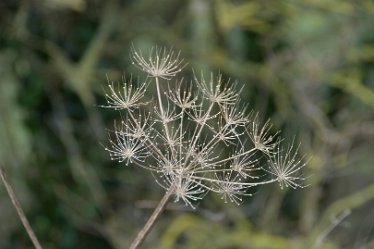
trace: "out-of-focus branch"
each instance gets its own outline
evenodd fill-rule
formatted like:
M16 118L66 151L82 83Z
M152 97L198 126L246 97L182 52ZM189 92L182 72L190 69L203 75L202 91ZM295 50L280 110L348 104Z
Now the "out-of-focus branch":
M348 209L353 211L355 209L363 205L374 198L374 184L373 184L348 196L339 199L330 205L324 213L318 225L315 226L312 232L312 238L315 238L318 236L319 232L323 230L324 228L329 226L331 218L338 214L344 213ZM316 239L312 239L313 242Z
M374 91L362 83L362 77L361 73L358 69L354 69L347 72L341 73L341 72L333 74L330 79L329 83L334 86L338 88L355 97L365 104L369 106L374 109Z
M95 74L96 66L105 48L106 42L114 28L117 17L118 9L114 1L108 1L105 7L98 30L95 35L91 40L80 61L76 62L71 61L58 46L51 42L45 42L46 49L50 55L54 66L64 80L65 84L73 90L80 98L87 110L89 120L96 135L99 139L103 139L103 127L102 122L98 114L94 110L90 109L95 103L95 98L93 92L92 82L94 81L93 77Z
M8 194L15 209L19 217L33 244L36 249L42 249L42 247L35 234L25 215L25 214L19 202L13 189L8 180L5 172L3 168L1 166L0 168L0 175Z
M60 139L63 144L67 154L67 158L71 167L71 172L75 180L78 182L84 181L96 203L100 208L105 202L105 192L97 174L88 164L82 155L81 149L73 133L73 125L70 119L66 113L63 105L64 101L63 97L55 88L51 87L49 89L50 99L53 107L55 111L55 116L54 116L57 126L57 130L59 134Z
M315 243L312 248L312 249L316 249L320 247L322 244L322 243L331 232L347 217L351 214L351 211L348 209L338 216L332 221L330 226L316 239Z
M91 106L95 103L92 95L91 78L93 76L96 69L95 67L105 47L106 42L113 30L117 14L117 6L112 2L108 2L103 14L100 25L96 34L92 39L79 62L75 63L70 60L58 46L51 42L45 42L46 48L51 57L55 67L60 72L61 76L65 81L79 96L86 106Z

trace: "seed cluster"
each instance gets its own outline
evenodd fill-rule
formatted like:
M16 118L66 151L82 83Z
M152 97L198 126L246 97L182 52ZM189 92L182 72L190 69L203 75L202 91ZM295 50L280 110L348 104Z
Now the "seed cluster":
M200 200L209 192L218 193L225 202L241 203L243 196L250 196L250 187L278 182L281 187L303 188L301 183L304 179L301 172L306 165L298 154L299 146L293 146L293 143L284 150L278 132L272 133L272 126L268 120L262 126L258 116L248 111L247 107L240 102L240 90L236 91L237 85L224 80L221 74L216 75L212 73L207 77L202 73L198 77L195 72L192 82L174 78L185 66L184 59L180 59L180 52L175 53L172 49L153 48L147 57L133 47L131 56L134 65L148 74L147 81L135 83L131 80L123 79L122 85L117 87L110 81L106 95L107 103L105 107L120 111L122 119L109 137L109 146L105 148L113 160L142 167L152 172L157 183L167 191L172 191L176 201L182 200L187 205L194 207L194 202ZM152 101L145 100L149 84L155 84L157 97Z

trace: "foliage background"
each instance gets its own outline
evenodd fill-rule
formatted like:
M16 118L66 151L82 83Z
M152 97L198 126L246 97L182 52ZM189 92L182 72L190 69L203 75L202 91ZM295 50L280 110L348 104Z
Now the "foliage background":
M265 117L271 117L274 124L291 141L295 135L302 143L302 151L310 157L307 188L295 191L281 190L277 186L263 187L255 190L255 195L239 206L224 204L218 197L208 195L194 211L172 202L142 248L374 248L374 66L374 4L371 0L352 1L324 0L247 1L209 0L109 1L87 0L47 0L19 1L3 0L0 4L0 163L5 168L32 225L45 248L126 248L162 195L162 191L146 171L111 162L101 145L106 143L106 127L111 127L118 113L97 107L104 102L102 89L106 84L106 79L119 80L123 72L139 74L129 61L129 49L132 43L145 51L154 45L171 46L183 53L191 68L219 72L245 85L242 98ZM33 248L4 190L0 186L0 248ZM344 220L336 225L337 217L351 212ZM187 68L186 77L191 73Z

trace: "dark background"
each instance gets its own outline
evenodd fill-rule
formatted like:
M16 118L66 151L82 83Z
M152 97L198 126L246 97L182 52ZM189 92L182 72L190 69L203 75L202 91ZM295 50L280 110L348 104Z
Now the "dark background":
M209 195L192 210L179 203L171 203L141 248L256 248L260 249L319 248L350 248L365 249L374 248L374 33L374 3L370 1L312 0L260 1L194 0L126 1L64 0L0 1L0 164L4 167L34 230L45 248L126 248L164 193L145 170L112 162L101 145L107 142L106 130L119 115L115 111L99 108L105 102L103 91L107 78L118 80L124 72L144 77L131 63L129 52L132 44L145 52L154 45L175 47L189 63L184 72L185 77L191 76L191 69L218 72L243 86L242 99L263 116L271 118L275 129L281 129L284 138L301 142L301 152L309 157L307 188L298 190L280 189L275 185L260 188L240 206L223 203L218 196ZM0 248L33 248L3 187L0 183ZM343 220L338 219L350 212Z

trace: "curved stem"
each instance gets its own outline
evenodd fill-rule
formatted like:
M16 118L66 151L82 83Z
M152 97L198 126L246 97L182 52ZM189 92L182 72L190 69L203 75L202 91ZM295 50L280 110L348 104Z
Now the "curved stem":
M136 237L133 241L129 248L130 249L137 249L141 244L144 240L147 235L154 224L156 220L160 215L164 209L174 190L173 189L169 189L165 194L150 217L144 226L139 232Z

